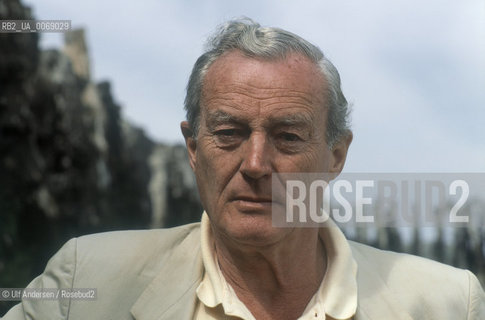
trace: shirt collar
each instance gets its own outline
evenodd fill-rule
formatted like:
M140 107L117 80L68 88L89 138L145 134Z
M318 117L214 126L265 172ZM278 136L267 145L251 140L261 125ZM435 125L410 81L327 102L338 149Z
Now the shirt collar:
M215 252L214 242L208 216L204 211L201 221L201 251L205 272L202 281L196 290L197 296L202 303L208 307L213 308L222 303L223 311L228 315L235 316L244 319L254 319L254 317L244 304L238 299L237 295L231 286L226 281L219 267Z
M330 218L318 233L325 247L327 258L327 269L321 284L319 288L307 306L302 315L324 308L325 314L335 319L349 319L355 314L357 307L357 283L356 279L357 267L347 240L342 232ZM226 282L218 265L215 253L211 227L208 215L204 212L201 222L201 250L205 273L202 281L196 291L199 300L208 307L212 308L222 304L226 313L238 316L245 319L253 318L250 312L238 298L231 286Z
M225 281L221 273L215 256L214 247L210 226L210 223L207 215L204 211L201 221L201 250L203 263L205 271L203 279L196 291L199 299L207 306L212 308L222 303L223 283Z
M325 247L327 258L327 269L321 285L317 293L321 300L324 306L326 314L335 319L347 319L352 317L355 313L357 309L357 264L352 255L352 251L348 242L340 228L330 218L320 230L319 234Z

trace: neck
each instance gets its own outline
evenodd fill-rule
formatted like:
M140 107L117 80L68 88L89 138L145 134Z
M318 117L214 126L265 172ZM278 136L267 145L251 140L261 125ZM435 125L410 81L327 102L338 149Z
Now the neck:
M248 308L257 319L294 319L301 315L309 301L319 287L326 269L326 257L323 246L318 234L318 229L295 229L284 239L278 243L265 246L251 246L236 244L214 233L217 260L227 282L232 286L239 298Z

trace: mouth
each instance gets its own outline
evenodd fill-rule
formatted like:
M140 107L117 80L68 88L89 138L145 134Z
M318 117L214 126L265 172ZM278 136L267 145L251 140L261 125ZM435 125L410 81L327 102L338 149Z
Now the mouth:
M243 212L267 211L271 211L273 205L278 204L270 197L264 197L242 196L238 196L232 200L238 209Z
M244 196L239 196L234 198L234 201L241 201L250 202L261 203L272 202L272 198L270 197L262 197Z

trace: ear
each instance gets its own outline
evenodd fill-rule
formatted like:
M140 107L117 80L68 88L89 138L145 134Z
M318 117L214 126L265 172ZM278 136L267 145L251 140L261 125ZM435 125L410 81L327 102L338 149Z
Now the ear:
M343 168L346 160L348 150L353 138L353 134L349 131L347 135L343 137L333 146L332 151L332 159L329 167L329 171L337 176L339 175Z
M187 121L183 121L180 125L182 133L184 137L186 145L188 152L189 162L191 167L193 171L195 170L196 160L196 149L197 145L196 140L193 136L193 131L191 127Z

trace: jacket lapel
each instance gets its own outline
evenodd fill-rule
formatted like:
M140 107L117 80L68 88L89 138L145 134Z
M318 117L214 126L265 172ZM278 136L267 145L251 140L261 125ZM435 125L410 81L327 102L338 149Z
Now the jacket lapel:
M131 312L135 319L140 320L190 319L192 317L196 303L196 289L202 279L203 271L203 266L200 251L200 232L192 232L167 255L167 260L163 265L158 274L145 290L132 307Z
M362 320L390 319L397 320L412 320L412 318L404 308L403 309L394 293L388 287L386 282L378 272L372 262L369 261L369 257L363 255L353 247L353 255L358 265L357 281L358 285L358 305L355 320Z
M395 299L392 297L392 293L379 292L379 293L372 296L364 296L359 299L355 320L377 320L382 319L405 320L412 320L412 317L405 311L407 310L402 309ZM359 292L359 295L364 293Z

